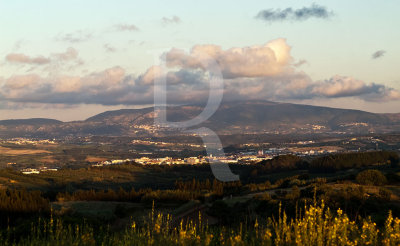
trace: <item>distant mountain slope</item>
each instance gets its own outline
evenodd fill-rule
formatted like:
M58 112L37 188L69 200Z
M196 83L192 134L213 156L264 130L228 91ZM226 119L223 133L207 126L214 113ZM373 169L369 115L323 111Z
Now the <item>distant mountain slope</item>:
M271 102L267 101L247 101L243 102L223 102L212 117L200 125L210 128L220 134L254 134L261 133L284 134L298 134L339 133L356 133L361 134L373 132L381 133L390 132L400 132L400 114L378 114L355 110L342 109L296 104ZM149 136L175 134L180 132L154 126L154 118L158 111L153 108L145 108L143 109L127 109L105 112L91 117L84 121L70 122L64 123L59 121L46 119L12 120L0 121L0 136L38 136L97 135L132 136ZM168 107L168 121L184 121L195 117L202 112L203 107L196 105L188 105L184 106L174 106Z
M32 118L30 119L16 119L4 120L0 120L0 125L6 126L25 125L40 125L55 124L59 124L63 123L62 121L54 120L55 119L37 118Z
M131 114L136 112L139 110L135 109L120 109L122 110L106 111L104 112L93 116L85 120L87 122L91 122L102 121L107 119L111 117L119 116L127 114Z
M87 119L86 122L106 122L122 120L124 121L129 120L133 120L143 115L144 114L149 113L153 111L153 108L145 108L143 109L124 109L112 111L107 111L94 116Z

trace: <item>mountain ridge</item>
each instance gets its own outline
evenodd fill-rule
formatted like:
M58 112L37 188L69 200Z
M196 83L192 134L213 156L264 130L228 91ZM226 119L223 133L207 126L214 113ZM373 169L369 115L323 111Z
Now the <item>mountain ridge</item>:
M339 132L363 134L372 133L400 132L400 114L380 114L351 109L346 109L288 103L284 103L256 100L258 101L230 102L223 102L212 116L197 127L207 127L220 134L252 134L267 133L282 134ZM152 136L170 134L180 134L172 129L166 129L153 125L157 112L153 106L140 109L126 109L106 111L88 118L82 121L66 122L42 118L37 118L21 120L6 120L0 121L0 136L23 136L38 137L75 135L79 136L92 135L138 136ZM193 118L202 112L204 107L200 105L167 106L167 117L169 121L185 121Z

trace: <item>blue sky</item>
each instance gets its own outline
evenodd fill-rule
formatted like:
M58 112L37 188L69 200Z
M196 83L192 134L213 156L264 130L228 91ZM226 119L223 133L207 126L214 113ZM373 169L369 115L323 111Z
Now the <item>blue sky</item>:
M157 54L176 48L188 52L197 45L212 45L223 51L218 59L230 66L227 59L232 54L229 49L238 48L248 55L245 47L263 46L281 37L286 41L280 45L291 47L287 54L290 58L278 74L262 73L258 75L239 74L227 80L227 97L239 96L243 99L261 99L361 109L376 112L399 112L400 73L398 68L400 53L398 42L400 38L398 10L400 3L394 0L380 1L207 1L63 1L39 1L0 1L0 22L2 32L0 44L0 119L13 118L46 117L68 120L83 119L94 114L110 109L140 107L151 104L151 100L112 100L113 97L124 98L144 96L145 84L140 78L157 62ZM281 11L287 8L293 9L312 8L313 3L325 9L331 14L327 19L314 16L304 20L285 20L271 21L254 17L262 10ZM173 69L183 71L185 75L180 88L175 88L177 92L186 93L182 88L194 83L188 80L197 76L199 68L183 64ZM372 53L383 50L383 56L372 60ZM262 65L268 70L269 61L257 57ZM290 92L299 88L299 79L303 85L301 94ZM96 95L103 98L111 97L106 100L96 100ZM296 79L297 86L287 81ZM135 90L128 94L122 94L128 89ZM293 65L303 60L301 67ZM243 88L249 89L249 94L245 95ZM232 72L234 68L230 67L226 70ZM272 87L276 91L265 91Z

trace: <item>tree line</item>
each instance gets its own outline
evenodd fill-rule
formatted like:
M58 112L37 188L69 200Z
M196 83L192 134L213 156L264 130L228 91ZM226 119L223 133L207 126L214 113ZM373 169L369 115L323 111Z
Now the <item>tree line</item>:
M284 155L278 156L270 160L265 160L258 163L251 172L251 176L255 177L261 174L294 170L307 170L311 172L333 172L346 169L357 168L380 165L398 166L400 161L399 156L396 152L388 151L373 151L369 152L345 153L331 154L314 158L310 162L298 156L292 155Z
M196 199L203 199L207 196L221 197L224 195L231 194L240 191L242 186L241 182L228 182L226 183L215 180L211 181L209 179L202 181L194 179L191 181L175 181L175 189L155 190L148 188L136 190L133 188L130 190L126 190L120 187L118 191L112 189L104 190L79 190L72 192L61 192L57 194L56 199L59 201L110 201L133 202L184 202Z
M28 191L24 189L18 190L7 189L1 190L0 188L0 214L21 213L44 212L50 211L50 205L49 200L43 197L41 191Z

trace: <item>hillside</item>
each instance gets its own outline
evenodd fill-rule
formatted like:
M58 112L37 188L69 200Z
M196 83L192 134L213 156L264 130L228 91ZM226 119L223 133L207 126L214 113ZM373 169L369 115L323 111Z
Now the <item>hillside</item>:
M400 131L400 114L377 114L362 111L286 103L278 103L266 101L247 101L245 102L224 102L210 119L200 125L207 127L221 134L255 134L259 133L284 134L305 134L334 133L341 134L346 133L355 134L378 133L396 132ZM180 133L163 128L154 127L154 108L145 108L143 109L127 109L105 112L91 117L84 121L70 122L64 123L59 121L47 119L13 120L0 121L0 136L7 137L13 136L38 137L76 135L149 136L175 134ZM168 107L168 120L173 121L184 121L195 117L203 110L203 106L191 105L175 106Z

